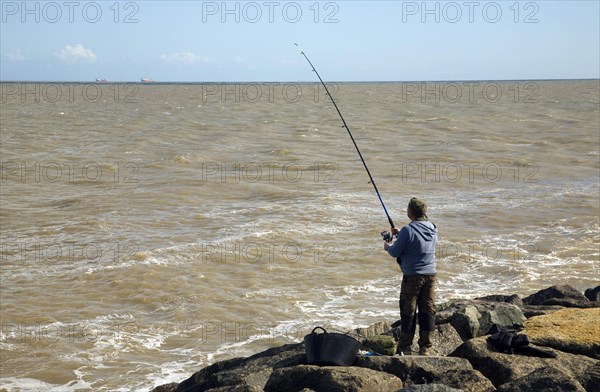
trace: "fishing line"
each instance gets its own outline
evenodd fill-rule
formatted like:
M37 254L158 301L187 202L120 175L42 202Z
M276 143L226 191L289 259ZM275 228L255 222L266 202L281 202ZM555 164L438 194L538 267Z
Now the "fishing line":
M294 44L300 51L300 52L308 62L315 73L319 79L321 83L325 89L326 93L331 100L335 108L343 123L343 126L347 131L352 141L367 172L370 179L370 183L372 184L381 204L386 215L391 228L394 228L395 226L389 214L372 176L370 172L359 148L342 114L323 80L314 66L307 56L297 43Z

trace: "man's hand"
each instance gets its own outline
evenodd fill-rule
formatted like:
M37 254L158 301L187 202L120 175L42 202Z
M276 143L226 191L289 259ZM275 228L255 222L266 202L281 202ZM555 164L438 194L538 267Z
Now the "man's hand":
M393 235L398 235L400 231L400 229L399 229L395 227L391 229Z
M390 245L386 242L384 242L384 250L387 251L389 249Z

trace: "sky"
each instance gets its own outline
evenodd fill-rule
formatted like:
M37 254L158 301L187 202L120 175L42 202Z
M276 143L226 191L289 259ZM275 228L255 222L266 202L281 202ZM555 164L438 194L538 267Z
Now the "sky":
M600 78L600 1L590 1L294 1L32 1L28 2L0 0L0 81L92 81L97 78L125 82L149 78L159 82L243 82L314 81L314 74L293 43L298 43L327 81L412 81L561 79Z

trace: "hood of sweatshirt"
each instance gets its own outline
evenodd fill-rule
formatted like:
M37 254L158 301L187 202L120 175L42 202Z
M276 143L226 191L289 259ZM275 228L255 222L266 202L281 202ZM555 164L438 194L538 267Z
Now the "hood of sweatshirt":
M425 241L432 241L437 233L437 229L436 225L428 221L414 221L409 224L415 232Z

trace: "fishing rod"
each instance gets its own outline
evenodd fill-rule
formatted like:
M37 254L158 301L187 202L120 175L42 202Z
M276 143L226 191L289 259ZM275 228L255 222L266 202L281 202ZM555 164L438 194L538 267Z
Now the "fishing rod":
M386 215L391 228L396 228L389 214L378 189L372 176L365 161L359 148L342 114L323 80L314 66L307 56L297 43L294 44L300 51L300 52L308 62L320 81L333 104L343 123L343 127L346 129L367 172L370 179L370 183L372 184L381 204ZM392 238L390 233L384 231L381 234L388 243L391 239Z

